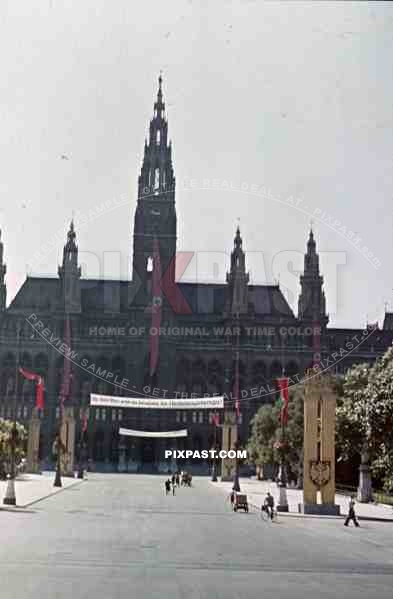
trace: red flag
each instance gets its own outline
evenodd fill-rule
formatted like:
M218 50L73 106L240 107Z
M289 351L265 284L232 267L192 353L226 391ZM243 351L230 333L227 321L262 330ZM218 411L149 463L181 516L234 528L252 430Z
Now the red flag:
M71 361L65 354L64 358L63 377L60 394L60 398L61 408L63 408L64 401L69 398L70 393L71 373ZM65 323L64 334L64 343L69 351L71 348L71 330L69 316L67 315Z
M313 367L317 366L319 367L321 359L321 353L320 355L321 350L320 341L320 323L317 321L313 323L313 341L312 339L313 347Z
M86 433L88 428L88 414L87 410L85 410L83 411L82 422L82 433Z
M43 410L44 408L44 379L39 374L32 372L20 367L19 372L28 380L36 382L36 408Z
M235 407L237 418L239 418L240 414L240 403L239 398L240 400L239 394L240 396L239 387L239 355L237 352L236 356L235 373L235 379L233 392L235 399Z
M41 410L45 409L44 408L44 379L40 376L37 381L36 390L36 407Z
M288 407L289 399L288 382L288 378L284 378L277 379L278 387L280 391L281 407L280 416L280 420L282 425L286 425L288 421Z
M161 311L162 299L160 283L161 277L161 268L159 244L157 238L154 238L153 245L153 259L152 282L152 320L151 325L152 329L150 335L150 377L156 372L159 355L159 330L161 322Z

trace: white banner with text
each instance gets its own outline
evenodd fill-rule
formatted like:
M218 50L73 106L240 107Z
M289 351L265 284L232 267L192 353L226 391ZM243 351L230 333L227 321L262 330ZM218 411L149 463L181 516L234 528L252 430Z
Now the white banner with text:
M224 406L224 396L214 397L193 398L183 399L179 398L173 399L164 398L126 397L111 396L107 395L90 394L90 406L98 406L118 408L132 408L155 409L175 409L179 410L194 409L192 410L208 409L212 410L217 409L222 409Z

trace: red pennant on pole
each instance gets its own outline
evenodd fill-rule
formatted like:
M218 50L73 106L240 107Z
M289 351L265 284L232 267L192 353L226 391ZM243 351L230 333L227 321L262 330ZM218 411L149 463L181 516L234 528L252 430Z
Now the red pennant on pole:
M321 354L320 331L320 323L316 320L313 324L313 336L312 340L313 346L313 367L320 367L321 358Z
M235 373L235 377L234 388L233 392L235 399L235 407L237 418L239 418L240 414L240 404L239 397L240 393L239 374L239 355L237 352L236 356Z
M43 410L44 408L44 379L37 373L35 373L21 367L20 366L19 371L22 376L28 380L36 382L36 408Z
M161 268L159 242L158 242L157 238L154 238L153 245L153 252L152 291L152 316L150 336L150 377L156 372L159 356L159 332L161 321L161 313L162 297L160 284L161 276Z
M88 414L87 410L85 410L83 411L82 424L82 433L86 433L88 428Z
M283 377L277 380L278 387L280 391L281 404L280 419L282 425L286 425L288 421L288 409L289 397L288 382L288 378Z
M42 377L39 377L39 380L37 381L36 390L36 407L41 410L45 409L44 408L44 381Z
M63 408L64 401L68 399L70 394L71 374L71 361L65 354L64 359L63 374L63 378L60 393L60 398L61 408ZM65 323L64 334L64 342L69 352L71 349L71 329L69 316L67 315Z

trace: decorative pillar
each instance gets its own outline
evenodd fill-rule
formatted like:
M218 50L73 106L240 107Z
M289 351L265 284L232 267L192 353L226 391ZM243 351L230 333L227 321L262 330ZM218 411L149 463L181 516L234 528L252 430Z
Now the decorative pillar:
M36 407L32 411L31 417L29 423L28 437L27 460L27 467L26 472L31 473L40 474L39 455L40 434L41 422Z
M227 411L224 414L224 421L222 427L222 450L227 452L231 450L236 446L238 438L238 434L236 420L236 413ZM235 458L224 457L226 458L222 458L221 481L226 482L234 480L236 467L236 462Z
M64 411L61 428L61 441L65 449L64 450L61 455L61 471L64 476L74 477L74 462L75 440L75 426L74 407L66 407Z
M361 463L359 469L359 484L357 492L357 501L363 503L367 503L373 500L372 487L372 483L369 462L369 456L368 451L366 446L361 453Z
M340 515L340 506L335 504L335 420L336 398L328 379L310 370L306 375L305 383L304 412L304 441L303 504L299 504L299 512L312 514L331 515ZM317 503L317 494L319 490L321 497L321 503Z

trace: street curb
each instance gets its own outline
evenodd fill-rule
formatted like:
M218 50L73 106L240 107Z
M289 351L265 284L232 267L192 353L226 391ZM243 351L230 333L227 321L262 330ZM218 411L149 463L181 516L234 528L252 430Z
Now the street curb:
M36 504L63 491L65 491L70 488L72 488L84 482L84 479L77 479L77 480L64 487L57 488L56 490L31 502L18 507L26 508Z
M291 518L298 518L303 519L305 518L314 519L339 520L345 517L343 516L316 515L310 514L304 514L297 512L278 512L279 517L284 516ZM254 508L259 512L260 511L260 507L254 504L249 502L249 505Z
M0 510L12 512L23 512L25 509L30 507L44 500L70 488L72 488L79 484L82 484L84 481L84 479L78 479L64 487L61 487L43 496L28 503L24 504L20 504L12 507L0 505Z
M279 516L286 516L292 518L305 518L314 519L337 520L341 520L346 518L348 515L344 514L336 516L323 515L303 514L296 512L279 512ZM391 523L393 522L393 518L387 518L368 516L358 516L357 514L356 518L360 521L369 521L376 522ZM259 511L261 507L259 507L254 504L249 502L249 505Z
M332 520L341 520L346 518L347 514L341 514L337 516L322 515L314 514L302 514L298 512L279 512L280 517L282 516L292 518L300 518ZM389 517L367 516L356 515L356 518L360 521L380 522L385 523L393 523L393 517ZM261 507L250 502L248 502L250 506L259 512Z

